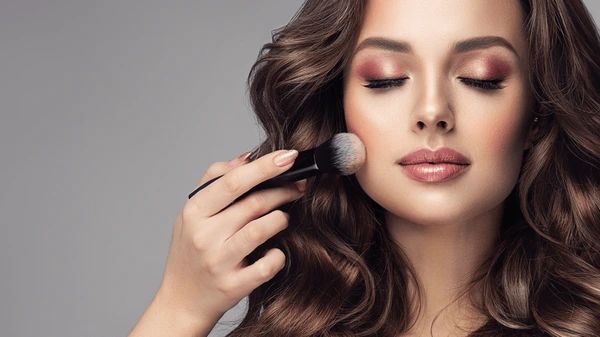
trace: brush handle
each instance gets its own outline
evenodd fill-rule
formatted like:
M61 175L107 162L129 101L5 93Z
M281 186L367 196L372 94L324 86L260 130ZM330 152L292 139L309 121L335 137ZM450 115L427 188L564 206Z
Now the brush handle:
M262 182L252 188L234 200L235 202L243 198L249 194L256 191L265 189L284 185L287 183L301 180L315 175L320 172L314 157L315 149L308 149L310 150L300 151L294 162L294 165L288 170L277 176ZM189 194L188 199L189 199L201 190L224 175L221 175L210 180L204 183L190 194Z

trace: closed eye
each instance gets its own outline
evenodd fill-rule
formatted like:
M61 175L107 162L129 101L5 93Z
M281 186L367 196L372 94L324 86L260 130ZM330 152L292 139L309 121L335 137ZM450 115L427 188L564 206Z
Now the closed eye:
M464 84L486 90L496 90L505 88L505 86L500 85L504 80L504 78L495 79L487 80L479 80L468 78L459 78Z
M403 85L405 80L409 78L406 77L405 78L391 79L386 79L368 80L368 84L363 86L368 88L375 89L381 88L398 87Z
M495 79L487 80L480 80L469 78L464 78L460 77L461 82L468 86L479 88L485 90L497 90L502 89L506 86L499 85L504 81L504 78ZM384 79L368 80L368 84L364 85L366 87L372 89L380 89L394 87L399 87L403 85L407 77L403 78L393 79Z

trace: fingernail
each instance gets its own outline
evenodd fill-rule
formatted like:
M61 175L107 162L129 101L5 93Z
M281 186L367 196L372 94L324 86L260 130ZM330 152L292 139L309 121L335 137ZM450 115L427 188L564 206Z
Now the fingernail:
M252 151L247 151L249 152L246 152L237 157L237 160L241 162L243 162L247 160L252 154Z
M282 167L287 165L294 161L298 154L298 150L289 150L289 151L282 153L278 155L274 158L274 162L277 166Z
M252 153L253 152L247 152L231 160L228 164L228 168L232 168L244 163Z
M306 179L302 179L304 180L296 181L295 184L300 192L305 192L306 190L307 183Z
M253 153L251 152L246 152L231 160L229 163L230 166L238 163L243 162L248 159L248 157Z

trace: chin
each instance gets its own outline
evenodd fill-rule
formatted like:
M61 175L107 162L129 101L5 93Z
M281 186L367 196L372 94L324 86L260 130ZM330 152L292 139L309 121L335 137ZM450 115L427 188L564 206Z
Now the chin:
M463 223L480 219L497 212L502 212L503 198L490 198L490 194L479 197L473 196L470 198L463 199L446 195L442 196L436 194L435 196L422 197L415 196L409 200L405 198L395 199L385 198L378 198L375 196L374 201L383 207L389 214L388 216L396 217L405 221L416 224L428 226L437 226ZM492 216L494 219L498 214Z
M451 224L460 223L476 216L472 211L459 206L442 207L432 206L431 207L427 207L407 209L394 209L394 207L383 207L389 212L391 216L400 218L405 221L418 225L429 226L441 226Z

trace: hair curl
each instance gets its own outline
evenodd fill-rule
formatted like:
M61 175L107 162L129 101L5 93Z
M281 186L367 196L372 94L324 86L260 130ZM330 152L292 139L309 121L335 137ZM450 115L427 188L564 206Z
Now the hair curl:
M477 308L488 318L486 323L468 336L600 336L600 39L593 20L581 0L522 0L525 17L523 32L529 48L532 91L535 97L536 115L541 116L532 147L524 152L523 166L516 186L507 200L500 240L494 255L483 264L473 277L471 285L479 284L484 296ZM246 316L228 336L395 336L407 331L416 321L421 295L414 271L403 252L390 238L383 220L383 209L366 195L353 175L345 177L326 174L309 179L306 195L287 209L290 214L289 227L262 245L247 257L251 264L270 248L279 247L287 256L286 266L279 274L250 294ZM273 32L271 42L264 45L248 77L251 104L267 137L255 150L252 159L281 148L310 149L345 129L342 99L342 75L356 41L364 13L365 1L329 0L307 0L287 25ZM408 284L413 284L416 291L408 293Z

